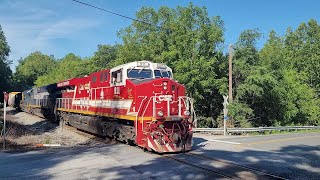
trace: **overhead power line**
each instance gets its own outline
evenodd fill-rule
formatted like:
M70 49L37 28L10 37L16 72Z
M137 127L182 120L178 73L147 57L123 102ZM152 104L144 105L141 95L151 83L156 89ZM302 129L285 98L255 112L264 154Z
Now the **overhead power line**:
M154 24L141 20L129 17L115 12L113 12L103 8L90 4L80 1L76 0L71 0L73 1L80 4L90 7L106 12L114 15L122 17L127 19L131 19L130 20L142 23L152 26L154 26L158 28L160 28L160 27Z

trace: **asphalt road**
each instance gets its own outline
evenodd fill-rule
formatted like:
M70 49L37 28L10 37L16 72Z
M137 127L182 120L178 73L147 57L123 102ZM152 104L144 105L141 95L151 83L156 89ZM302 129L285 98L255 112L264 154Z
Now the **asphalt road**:
M201 169L193 167L159 155L146 152L138 148L122 144L116 144L112 145L104 145L92 147L84 147L68 149L57 149L23 152L12 152L0 153L0 179L112 179L226 179L215 174L211 174ZM212 161L210 158L231 162L249 167L289 179L320 179L320 133L309 133L305 134L292 134L265 136L243 137L226 137L201 134L195 134L194 141L193 153L209 158L196 158L185 157L181 154L176 154L170 155L176 158L183 158L192 162L198 165L214 168L222 173L231 173L245 179L261 179L233 167L234 172L229 172L232 167L227 164L219 164L218 161Z
M226 136L228 137L220 136L213 136L205 134L195 134L195 137L204 138L209 141L213 142L217 142L233 144L248 147L256 148L262 150L267 150L281 152L286 152L288 146L301 146L299 147L306 146L315 147L315 149L319 150L320 144L320 133L313 132L309 133L303 133L281 134L269 135L247 136Z
M290 179L320 179L320 133L296 133L294 134L268 135L264 136L242 136L232 137L214 136L206 134L196 134L194 139L196 142L195 152L212 157L216 157L263 170Z

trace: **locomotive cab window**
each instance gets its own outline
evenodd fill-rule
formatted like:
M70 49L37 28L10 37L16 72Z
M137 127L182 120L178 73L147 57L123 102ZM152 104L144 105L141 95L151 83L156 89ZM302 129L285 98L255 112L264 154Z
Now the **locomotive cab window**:
M171 72L169 71L154 70L155 78L172 78Z
M107 82L108 80L108 74L110 74L106 71L102 72L100 74L100 82Z
M100 75L100 82L104 82L105 80L105 72L101 72Z
M111 83L115 84L116 83L122 83L123 79L122 81L122 69L112 72L112 76Z
M139 79L152 78L152 71L149 69L128 69L127 72L127 77L133 79Z
M97 77L95 76L93 76L91 81L94 83L97 81Z

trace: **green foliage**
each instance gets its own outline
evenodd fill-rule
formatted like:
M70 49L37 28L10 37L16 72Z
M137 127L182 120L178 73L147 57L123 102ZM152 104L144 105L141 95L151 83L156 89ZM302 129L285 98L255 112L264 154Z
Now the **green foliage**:
M118 32L118 36L122 39L122 45L99 45L93 57L84 59L73 54L69 54L59 60L55 60L38 52L31 53L28 57L20 60L15 74L13 78L17 87L21 84L21 89L35 84L40 86L75 77L83 76L90 73L125 63L134 61L147 60L164 63L173 68L175 79L186 86L188 95L194 98L199 127L221 127L223 122L222 109L223 95L227 95L228 81L228 55L222 51L224 27L223 22L219 17L209 17L206 8L194 6L191 2L188 6L175 8L161 7L157 10L149 7L143 7L136 14L136 18L157 25L153 26L136 21ZM238 41L235 45L235 52L233 62L233 102L229 104L229 116L233 118L231 125L241 127L261 126L312 125L320 125L320 37L320 26L316 20L311 20L307 23L303 23L295 30L289 28L284 36L278 36L275 31L271 31L268 40L260 50L256 47L256 43L262 35L258 29L245 30L240 35ZM7 58L10 50L0 27L0 74L5 80L0 82L0 88L4 87L9 88L8 83L11 79L11 72L9 68Z
M216 119L220 113L222 108L222 97L219 93L226 93L227 89L226 84L227 80L224 73L218 67L225 67L225 59L222 52L217 48L223 41L223 21L218 17L209 17L205 8L196 7L192 4L186 7L178 7L174 9L166 7L160 7L158 11L152 8L143 8L136 13L137 18L157 25L158 27L152 26L138 22L134 22L128 27L122 30L117 34L123 39L123 45L119 48L117 60L112 63L116 65L128 62L140 60L148 60L165 63L173 68L175 78L187 87L189 95L195 99L197 111L199 115Z
M253 110L246 104L244 103L234 102L230 104L228 108L229 108L229 116L230 116L234 119L235 123L234 122L235 126L242 127L251 127L250 118L254 117L253 116Z
M20 85L19 89L22 90L35 85L35 81L36 81L38 77L42 76L51 72L56 67L56 63L54 59L51 57L47 55L45 55L40 52L34 52L25 58L20 60L18 65L16 69L16 72L14 76L16 83Z
M0 85L0 93L1 103L3 100L3 96L2 92L4 91L8 91L10 88L10 84L12 73L9 66L10 62L8 61L8 57L10 52L10 48L7 42L3 30L2 32L1 24L0 26L0 78L1 76Z
M37 86L41 86L53 83L72 78L77 77L83 76L90 73L90 69L88 68L89 62L89 60L82 60L80 57L70 53L56 63L56 68L51 71L43 76L39 76L35 83Z
M218 126L214 120L214 119L210 117L198 116L197 119L197 127L202 128L202 127L206 128L210 127L208 128L213 128Z
M232 104L230 107L230 115L235 118L235 122L240 122L240 126L246 126L248 121L253 126L297 125L315 125L319 124L319 99L317 85L314 83L318 81L315 71L319 72L316 65L319 63L320 55L309 49L315 49L319 47L318 37L314 37L314 33L318 33L319 25L312 19L306 26L303 22L295 32L289 29L287 34L283 37L278 37L274 31L270 33L268 41L259 52L255 47L255 41L260 37L255 30L247 30L242 33L236 46L234 74L235 100L236 105ZM243 110L252 110L251 114ZM244 104L244 106L240 106L236 104Z
M317 97L315 91L308 84L304 83L301 79L302 74L300 74L293 70L284 70L282 79L281 80L281 84L284 85L275 89L281 95L280 98L282 106L285 108L282 114L281 113L282 118L280 120L279 125L315 125L319 123L320 112L319 101L316 97Z
M305 73L309 84L314 87L320 96L320 39L320 26L316 20L311 19L308 23L303 23L294 31L289 29L287 34L286 34L284 43L285 43L286 56L289 65L299 72Z
M89 68L91 72L93 72L108 68L112 68L111 64L110 62L114 61L117 57L117 51L119 47L119 45L113 45L115 46L107 45L98 45L98 49L97 51L91 59L90 66Z

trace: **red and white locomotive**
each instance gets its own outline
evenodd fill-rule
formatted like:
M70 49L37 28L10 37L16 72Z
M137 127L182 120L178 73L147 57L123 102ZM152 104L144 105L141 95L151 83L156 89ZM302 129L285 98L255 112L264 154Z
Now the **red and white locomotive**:
M191 150L192 146L192 118L193 110L191 98L186 97L186 91L185 87L174 80L171 68L163 64L146 61L130 62L111 69L102 70L84 77L74 78L54 84L55 88L54 99L55 107L46 109L54 109L52 114L61 122L89 132L103 136L108 136L130 144L135 144L146 149L161 153L168 152L177 152ZM25 107L30 107L29 101L24 101ZM51 90L48 95L52 94ZM48 89L46 85L44 89Z

